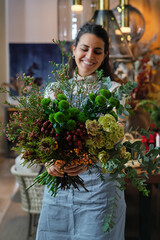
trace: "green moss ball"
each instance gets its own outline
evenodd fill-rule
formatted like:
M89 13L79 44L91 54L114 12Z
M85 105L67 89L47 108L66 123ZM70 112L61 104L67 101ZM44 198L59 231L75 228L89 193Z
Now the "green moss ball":
M76 117L79 113L80 112L79 109L75 108L70 108L68 109L71 115L71 119L73 117Z
M91 93L89 94L89 98L93 103L95 101L96 95L97 94Z
M98 95L95 100L95 101L97 105L101 106L105 105L106 101L106 98L102 95Z
M110 91L105 89L101 89L100 91L100 95L101 93L106 99L107 97L107 99L111 97L111 92Z
M57 98L59 101L63 100L67 100L67 97L63 94L57 94Z
M77 125L76 121L71 119L67 121L66 126L67 130L71 131L75 129Z
M54 120L58 123L63 123L65 120L65 116L62 112L58 112L54 114Z
M41 105L44 106L49 106L49 105L51 101L51 99L49 98L43 98L41 101Z
M67 110L69 108L69 104L67 100L61 100L59 103L59 109Z

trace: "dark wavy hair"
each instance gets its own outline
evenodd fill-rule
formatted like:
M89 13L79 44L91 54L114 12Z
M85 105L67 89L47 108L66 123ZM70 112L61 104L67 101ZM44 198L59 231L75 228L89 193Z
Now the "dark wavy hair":
M78 33L74 42L75 47L77 47L79 41L82 35L88 33L93 34L98 37L100 38L104 41L105 45L104 50L105 53L108 53L101 65L98 69L99 70L103 69L103 76L105 77L110 76L113 81L113 76L109 62L109 38L107 33L104 28L100 25L98 25L94 23L90 23L86 22L79 30ZM71 58L70 62L69 63L69 73L70 77L73 77L73 73L76 67L77 66L74 58Z

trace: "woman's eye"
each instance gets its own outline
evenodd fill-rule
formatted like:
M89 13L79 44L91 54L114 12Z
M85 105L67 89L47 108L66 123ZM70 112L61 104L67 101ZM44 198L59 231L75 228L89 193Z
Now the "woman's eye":
M87 49L81 49L82 51L87 52L89 50Z
M97 51L93 52L97 55L99 55L103 53L98 51Z

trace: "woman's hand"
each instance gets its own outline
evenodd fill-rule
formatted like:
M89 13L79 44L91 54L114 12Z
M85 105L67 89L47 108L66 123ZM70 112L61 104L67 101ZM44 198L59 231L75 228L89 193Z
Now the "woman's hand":
M64 176L64 172L62 168L59 166L54 164L48 167L46 165L46 168L49 174L56 177L63 177Z
M87 165L75 165L67 167L64 167L64 171L60 166L54 164L48 167L46 166L48 173L53 176L58 177L63 177L64 175L64 173L66 173L70 176L76 176L86 171L87 171Z
M65 172L70 176L76 176L86 171L87 171L87 165L72 165L74 166L64 167L64 172Z

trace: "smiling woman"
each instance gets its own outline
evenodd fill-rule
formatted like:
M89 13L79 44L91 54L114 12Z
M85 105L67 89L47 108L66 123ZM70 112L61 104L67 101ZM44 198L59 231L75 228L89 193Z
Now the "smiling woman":
M124 197L124 192L117 188L117 182L112 182L109 173L104 174L104 182L97 175L97 169L93 167L90 168L91 174L89 174L87 164L67 166L63 169L59 166L53 164L47 168L49 175L63 177L64 175L73 176L78 176L83 179L87 191L80 186L79 190L71 186L70 189L58 191L57 195L54 197L49 193L47 187L45 190L42 209L38 226L36 239L39 240L50 239L63 240L61 239L70 240L107 240L124 240L124 232L126 207ZM99 25L86 23L79 31L72 49L73 51L73 56L70 62L70 76L74 78L68 80L73 83L74 92L73 103L76 103L77 90L74 84L76 80L81 81L84 86L87 82L88 91L96 93L103 84L101 80L96 82L95 71L98 70L103 70L104 76L111 76L111 72L109 64L108 51L109 46L107 32ZM114 212L114 225L110 232L104 233L102 229L106 216L110 213L112 205L109 199L116 198L116 208ZM115 88L120 87L118 83L112 81L111 91L114 91ZM52 101L55 98L48 89L46 92L45 97L50 97ZM87 94L84 93L84 102L87 98ZM75 80L75 71L79 72Z

